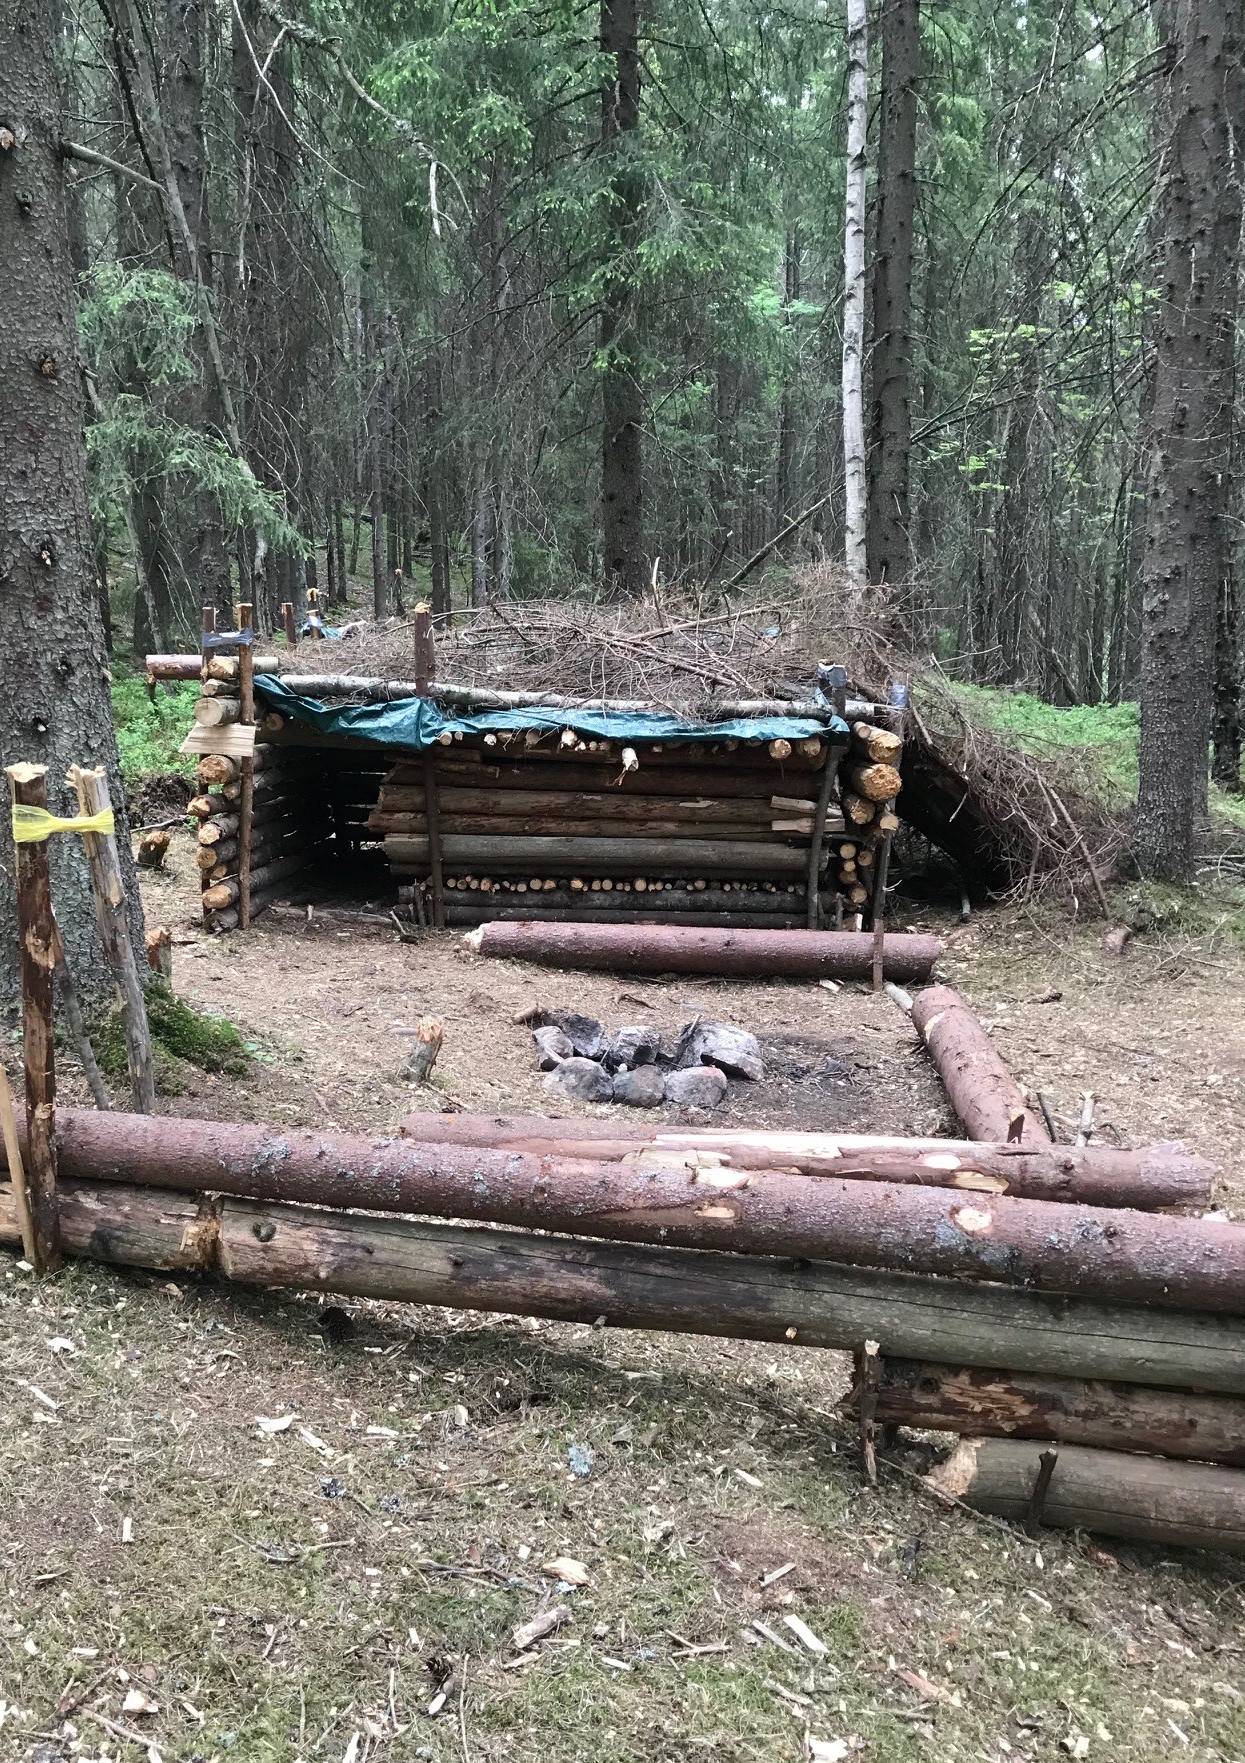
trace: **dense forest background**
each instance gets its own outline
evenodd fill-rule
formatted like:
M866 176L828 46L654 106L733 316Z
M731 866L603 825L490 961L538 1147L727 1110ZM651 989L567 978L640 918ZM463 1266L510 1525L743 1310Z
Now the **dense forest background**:
M71 33L76 141L73 183L83 332L95 391L90 440L100 555L138 564L133 623L113 639L139 651L188 639L204 601L254 596L270 625L282 600L376 573L382 610L409 577L443 600L566 592L603 578L599 493L602 387L635 393L643 451L643 507L620 570L633 590L649 578L718 583L815 503L778 551L783 562L844 555L841 356L847 49L841 13L810 0L772 9L741 0L663 0L635 14L567 4L369 5L365 17L311 5L295 20L256 0L105 0L76 14ZM1059 701L1092 701L1136 691L1153 117L1164 57L1144 5L957 0L922 7L907 66L889 72L912 102L911 494L900 610L914 641L983 680L1026 683ZM879 41L872 54L867 228L876 261L878 160L897 139ZM636 32L638 125L610 142L616 57L602 48L605 27Z

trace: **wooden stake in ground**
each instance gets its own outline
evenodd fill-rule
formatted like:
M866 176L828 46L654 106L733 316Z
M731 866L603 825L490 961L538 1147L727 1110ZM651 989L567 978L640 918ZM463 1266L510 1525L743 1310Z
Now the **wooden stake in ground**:
M24 1249L37 1274L49 1273L59 1264L61 1251L56 1185L54 1024L53 1020L55 941L46 840L16 843L17 912L20 938L27 1135L26 1187L32 1240ZM7 769L14 804L46 809L46 767L22 763Z
M424 751L421 759L427 832L432 922L436 928L445 928L443 863L435 757L431 749ZM431 611L426 603L422 602L415 608L414 635L416 682L416 695L422 699L429 696L436 666L434 634Z
M862 1469L868 1484L874 1487L877 1483L876 1438L876 1417L881 1371L880 1350L878 1342L867 1339L856 1352L856 1365Z
M39 1248L34 1232L24 1165L21 1154L17 1125L7 1071L0 1063L0 1134L3 1140L13 1194L14 1205L24 1256L32 1266L38 1266Z
M104 951L120 992L133 1110L141 1114L154 1112L154 1071L142 983L129 932L127 903L113 834L87 833L83 835ZM67 780L76 791L82 814L97 814L110 806L105 770L73 766Z
M111 1100L105 1085L87 1032L78 994L67 960L59 928L54 916L53 921L56 976L70 1032L77 1049L86 1079L97 1108L106 1111L111 1110Z
M239 854L238 859L239 896L239 924L242 929L249 929L253 810L255 769L253 755L240 760ZM242 603L238 609L240 701L240 722L244 727L255 723L255 709L252 642L249 633L253 612L252 604Z

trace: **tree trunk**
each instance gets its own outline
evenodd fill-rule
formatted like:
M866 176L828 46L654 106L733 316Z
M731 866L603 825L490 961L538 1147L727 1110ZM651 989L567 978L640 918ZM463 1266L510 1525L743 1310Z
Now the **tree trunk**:
M874 582L903 582L911 573L909 482L912 388L911 314L916 188L917 85L920 73L919 0L883 0L880 13L882 52L881 120L878 138L877 215L873 277L870 448L867 537L869 579Z
M204 130L205 16L210 16L202 0L165 0L165 74L161 89L161 106L172 164L193 245L192 253L174 233L174 265L180 280L212 288L213 266L207 156ZM220 628L228 628L232 593L223 517L219 499L208 490L186 488L181 526L185 534L181 563L186 585L185 601L191 608L207 604L216 607ZM201 333L196 343L196 373L183 398L187 425L224 440L226 428L220 391Z
M549 1237L519 1231L445 1226L83 1181L64 1181L59 1189L63 1248L105 1262L171 1271L196 1268L260 1286L287 1286L383 1299L607 1324L846 1349L875 1338L903 1357L1114 1381L1245 1396L1245 1323L1234 1317L1191 1316L1048 1297L996 1285L975 1285L825 1265ZM21 1245L8 1187L0 1188L0 1242Z
M1187 880L1193 871L1195 820L1205 790L1216 616L1231 545L1231 433L1241 187L1233 156L1233 120L1242 110L1240 8L1235 4L1178 0L1168 107L1172 125L1161 165L1163 258L1156 307L1152 433L1143 573L1140 781L1134 832L1135 853L1143 874L1172 881Z
M1062 1445L1038 1521L1047 1526L1079 1529L1136 1540L1245 1554L1245 1476L1234 1469ZM975 1440L963 1442L954 1455L925 1478L932 1488L960 1499L976 1509L1023 1522L1029 1516L1042 1446L1001 1440Z
M796 474L797 444L796 419L796 394L798 365L796 357L794 308L800 299L801 269L801 247L798 223L788 224L785 241L783 285L784 333L784 353L779 421L774 519L775 529L781 529L798 512ZM798 538L794 532L784 546L789 551Z
M601 524L604 584L607 594L638 597L646 587L642 439L644 418L638 330L638 251L643 229L644 184L637 166L641 84L637 0L600 0L600 48L609 63L602 91L601 146L611 165L610 258L604 278L599 336L602 394Z
M850 578L860 585L866 580L867 485L864 422L865 249L868 97L868 33L867 0L847 0L848 112L845 181L844 281L842 359L843 447L845 482L845 561Z
M0 9L0 64L5 70L5 122L17 143L0 156L0 212L5 213L5 246L0 258L0 522L0 643L5 688L0 697L0 767L27 761L48 766L54 812L75 812L63 780L73 762L107 766L130 901L130 929L139 950L143 947L142 923L129 848L93 564L87 489L82 378L79 371L63 165L58 54L62 12L55 0L31 0L29 5ZM85 864L72 836L49 841L52 883L69 964L85 997L96 1005L110 994ZM11 1009L19 990L13 865L0 862L0 1009Z

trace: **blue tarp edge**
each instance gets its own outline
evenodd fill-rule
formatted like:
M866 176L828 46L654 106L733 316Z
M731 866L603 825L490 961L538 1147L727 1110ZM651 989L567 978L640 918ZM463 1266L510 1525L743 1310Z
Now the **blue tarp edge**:
M731 738L754 742L848 734L847 724L837 717L822 719L773 716L715 722L689 721L664 712L616 713L588 708L493 710L448 717L434 699L413 697L390 702L355 705L328 705L301 695L275 675L256 675L255 689L266 705L326 734L340 735L418 752L435 744L443 733L470 735L531 730L554 731L569 728L582 735L624 742L677 740L706 742Z

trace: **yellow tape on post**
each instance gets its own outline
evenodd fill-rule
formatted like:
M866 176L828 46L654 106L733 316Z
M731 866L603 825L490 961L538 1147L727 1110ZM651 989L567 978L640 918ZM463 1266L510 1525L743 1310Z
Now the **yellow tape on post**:
M12 808L12 827L14 840L17 844L43 842L52 834L59 832L111 834L114 830L114 815L111 806L94 814L65 818L54 815L42 807L14 804Z

